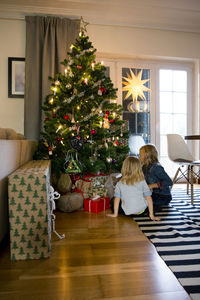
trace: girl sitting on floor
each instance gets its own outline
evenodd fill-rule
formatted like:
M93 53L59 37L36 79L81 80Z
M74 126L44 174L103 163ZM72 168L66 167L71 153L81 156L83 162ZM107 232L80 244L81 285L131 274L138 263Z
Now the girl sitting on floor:
M144 177L139 159L132 156L128 156L124 161L122 167L122 177L120 181L116 184L114 196L114 203L111 203L112 214L107 215L111 217L116 217L120 214L131 216L139 215L141 216L146 214L149 209L149 217L154 221L160 220L160 218L154 216L153 209L153 205L151 196L151 192L146 183Z
M154 211L156 211L160 210L160 207L163 206L168 205L172 198L170 188L173 184L172 181L159 162L158 157L158 152L155 146L151 144L148 144L141 147L139 153L139 158L142 165L142 169L144 174L145 179L149 187L152 191L152 198L154 207Z

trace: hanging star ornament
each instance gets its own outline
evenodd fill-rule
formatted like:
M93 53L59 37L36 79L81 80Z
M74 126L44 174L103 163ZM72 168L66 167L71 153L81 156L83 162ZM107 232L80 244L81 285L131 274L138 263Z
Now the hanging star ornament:
M144 84L150 80L150 79L141 80L142 76L142 71L141 69L137 75L136 75L133 73L131 69L130 68L130 73L131 74L127 73L127 77L123 77L124 80L127 80L122 82L124 85L125 86L121 89L127 93L125 97L125 101L131 94L132 96L133 102L136 101L137 101L138 97L143 98L141 99L146 100L144 93L146 91L150 91L150 89L144 85Z
M84 21L82 16L81 15L80 22L80 31L83 32L87 32L87 29L86 28L89 23Z

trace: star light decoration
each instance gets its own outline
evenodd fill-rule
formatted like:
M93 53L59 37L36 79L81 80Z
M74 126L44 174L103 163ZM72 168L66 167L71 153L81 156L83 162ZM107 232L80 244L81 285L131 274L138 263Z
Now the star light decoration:
M144 84L150 80L151 79L148 79L142 80L142 70L139 71L137 75L134 74L130 68L130 73L131 74L127 73L127 77L124 77L122 78L127 81L122 81L122 82L124 85L125 86L121 89L127 93L125 97L125 101L131 94L133 101L134 102L130 104L129 107L130 110L136 110L141 111L139 107L138 98L139 96L142 100L146 101L146 99L144 93L146 91L150 91L150 89L144 85ZM136 104L137 109L134 109L132 108L133 104ZM144 110L148 109L147 108L147 105L144 105Z

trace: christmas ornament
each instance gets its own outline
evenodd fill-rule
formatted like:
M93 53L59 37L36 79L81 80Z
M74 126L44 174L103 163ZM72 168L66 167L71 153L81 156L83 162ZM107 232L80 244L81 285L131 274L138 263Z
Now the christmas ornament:
M61 137L59 137L58 136L57 141L61 141Z
M70 89L72 86L69 82L66 86L67 89Z
M66 161L64 167L66 173L79 173L81 172L80 168L77 163L73 158L71 161Z
M82 66L80 65L79 65L76 67L80 70L82 70Z
M93 136L96 132L97 131L93 129L92 131L91 129L91 134L93 134Z
M66 120L70 119L69 118L69 115L65 115L64 118Z
M56 116L55 112L54 114L53 112L52 117L55 118Z
M114 121L114 119L111 119L110 122L113 123Z
M102 92L101 89L98 89L98 95L101 96L102 96Z
M110 163L112 162L112 158L111 157L107 157L106 160L109 164Z
M81 136L77 135L75 136L73 136L70 141L70 144L72 148L76 150L80 150L84 144L84 140Z
M58 80L56 80L55 83L55 85L60 85L60 81Z
M103 128L108 129L110 128L109 120L106 118L104 120Z
M104 144L104 146L107 150L108 149L108 145L106 141Z
M49 154L50 155L54 154L52 152L53 148L51 147L48 148Z
M94 70L95 63L93 61L91 64L92 70Z
M49 121L49 120L48 116L45 120L45 121Z
M112 162L114 164L116 164L117 161L115 160L117 159L113 159Z
M79 166L77 154L76 152L76 161L74 158L72 154L72 152L71 154L69 150L66 156L64 165L64 169L66 173L80 173L81 171L80 167Z
M106 93L106 88L101 87L103 88L100 89L103 95Z

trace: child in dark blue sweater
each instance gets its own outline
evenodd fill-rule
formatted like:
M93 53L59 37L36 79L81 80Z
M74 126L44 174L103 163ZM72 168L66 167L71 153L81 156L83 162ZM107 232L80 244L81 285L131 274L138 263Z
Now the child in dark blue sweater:
M170 189L172 185L172 181L159 162L158 157L158 152L155 146L151 144L148 144L141 147L139 155L140 155L140 160L142 165L142 169L144 174L145 179L149 187L152 191L152 198L155 212L157 210L162 206L168 205L170 202L172 198Z

